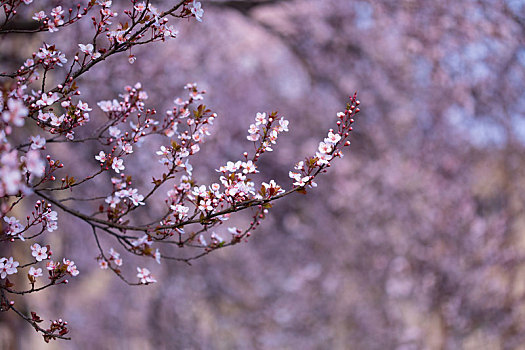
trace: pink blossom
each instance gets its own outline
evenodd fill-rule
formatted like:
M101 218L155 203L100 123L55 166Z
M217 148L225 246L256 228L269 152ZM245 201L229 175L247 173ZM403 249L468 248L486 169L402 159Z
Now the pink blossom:
M31 149L33 149L34 150L43 148L45 146L46 142L45 138L44 138L39 135L35 135L37 136L31 136Z
M101 151L100 151L98 155L95 156L95 159L101 162L102 163L103 163L107 160L105 152Z
M46 16L45 12L44 11L40 11L35 13L34 14L32 18L33 19L37 21L42 21Z
M55 262L51 260L50 261L46 263L46 269L50 271L52 271L56 269L60 266L60 262Z
M260 129L257 125L253 124L251 124L249 129L248 130L249 134L255 134L259 132L260 130Z
M112 166L113 170L117 173L120 173L120 171L125 169L125 167L123 164L123 160L116 157L113 159Z
M257 125L265 125L267 122L266 116L267 117L266 113L257 113L255 118L256 124Z
M204 11L201 7L201 3L197 1L193 0L192 4L191 5L191 11L194 15L196 19L200 22L202 22L202 18Z
M320 165L324 165L328 164L331 159L332 159L332 155L326 154L327 153L316 152L316 158L318 158L317 164Z
M57 17L63 14L65 12L62 10L62 6L58 6L54 8L53 8L51 12L51 14L53 17Z
M244 174L252 173L256 173L260 172L256 169L256 165L250 160L250 161L242 163L243 171Z
M48 94L42 94L41 98L35 103L39 106L49 106L56 102L59 98L57 94L55 93L50 93Z
M184 206L180 204L175 204L177 205L171 205L170 207L174 212L178 214L179 219L181 219L186 216L189 211L189 207Z
M119 128L112 126L110 127L109 128L109 134L113 137L117 137L121 134L121 130Z
M143 202L144 198L144 196L137 193L133 193L130 198L132 202L135 206L141 205L145 205L145 202ZM135 191L137 191L136 188Z
M70 275L74 277L78 275L79 273L79 272L74 262L74 261L69 260L70 259L63 259L63 264L67 266L66 270Z
M101 101L96 104L103 110L101 111L107 112L116 111L120 111L122 108L118 101L114 99L115 100L110 101L110 100L105 101Z
M279 121L279 129L278 127L279 132L287 132L290 130L288 129L289 121L285 119L282 117Z
M32 174L38 177L44 175L45 171L45 165L44 161L40 158L40 155L38 151L34 150L30 150L27 154L25 160L27 170Z
M45 247L42 247L38 244L36 243L31 246L32 254L32 256L39 262L48 258L47 249L49 248Z
M17 273L17 267L19 266L19 262L17 261L13 261L13 256L8 259L7 259L3 257L1 258L0 259L0 279L4 279L9 275Z
M136 4L134 7L135 10L139 12L142 12L146 10L146 4L143 2Z
M93 46L91 43L89 43L85 45L83 44L78 44L79 47L82 52L88 55L91 55L93 52L94 47Z
M99 260L99 265L100 269L104 269L102 270L108 269L108 265L107 261L106 261L102 259L103 260Z
M120 203L121 199L116 196L108 196L105 200L105 202L109 204L111 208L115 208L118 203Z
M42 269L40 268L36 268L36 269L32 266L31 266L28 272L28 275L34 278L37 278L43 276Z
M24 105L23 101L16 99L11 98L7 100L7 109L2 112L2 117L3 121L7 123L11 123L19 127L24 125L25 119L24 119L28 114L28 110Z
M143 235L142 237L133 241L132 244L135 247L137 247L141 245L150 246L152 243L152 241L150 240L148 235Z
M82 102L80 99L77 105L77 108L83 111L90 111L93 109L89 108L88 103Z
M332 150L332 145L328 143L322 142L320 142L318 148L320 153L326 154L330 153Z
M52 126L59 127L61 126L64 120L65 116L65 115L58 116L53 113L50 113L51 118L51 122L50 123Z
M5 232L8 235L14 236L18 236L21 240L25 240L24 239L21 233L24 229L24 226L20 224L19 220L14 217L10 217L4 216L4 220L8 225L8 226Z
M141 268L137 267L137 272L138 270L137 276L140 280L140 282L144 284L153 283L157 282L156 280L151 273L147 268Z

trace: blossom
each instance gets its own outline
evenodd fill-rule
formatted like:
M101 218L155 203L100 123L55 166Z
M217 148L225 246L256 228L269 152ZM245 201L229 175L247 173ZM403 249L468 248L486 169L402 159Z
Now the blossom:
M194 15L197 20L201 22L202 22L202 18L204 11L201 7L201 3L197 1L194 0L192 4L191 11Z
M137 247L143 244L147 246L150 246L152 243L151 239L150 241L148 235L143 235L142 237L133 241L132 244L135 247Z
M279 129L278 127L279 132L287 132L290 130L288 129L289 121L285 119L282 117L279 121Z
M260 172L256 169L256 165L250 160L250 161L242 163L243 171L244 174L252 173L256 173Z
M107 8L111 7L112 3L112 0L98 0L97 3L102 6L102 7Z
M169 149L164 146L161 146L160 149L160 151L156 151L156 154L159 155L166 156L171 153Z
M103 101L100 101L96 104L105 112L120 111L122 108L119 102L115 99L111 100Z
M267 117L266 113L257 113L255 118L256 124L257 125L265 125L267 122L266 116Z
M50 93L48 94L42 94L41 98L35 103L39 106L49 106L56 102L59 99L58 94L54 93Z
M110 248L109 253L111 258L114 259L118 259L120 256L120 254L113 249L115 248Z
M205 185L202 185L198 187L197 186L192 190L192 194L198 197L206 197L207 195L207 190Z
M118 137L121 133L121 130L114 126L110 126L112 127L109 127L109 134L114 137Z
M40 157L40 155L38 151L34 150L30 150L27 154L25 158L25 164L28 171L32 174L39 177L45 174L45 163Z
M203 199L205 200L200 200L199 203L198 209L202 211L209 211L213 210L213 206L211 205L212 203L210 199Z
M45 12L44 11L40 11L35 13L34 14L32 18L33 19L37 21L42 21L46 16Z
M175 204L177 205L171 205L170 207L174 212L178 214L179 219L181 219L186 216L189 211L189 207L184 206L180 204Z
M49 248L45 247L41 247L39 244L35 243L30 247L32 251L32 256L35 257L36 261L40 262L41 261L48 258L47 249Z
M142 12L146 10L146 4L143 2L136 4L134 7L135 10L139 12Z
M63 264L67 266L66 269L66 270L70 275L74 277L78 275L79 273L79 272L75 264L73 263L75 262L64 258L63 260Z
M121 140L120 139L117 143L122 150L126 153L129 154L133 153L133 148L131 144Z
M114 260L116 265L119 266L121 266L123 262L122 258L120 258L120 254L117 252L112 248L110 248L109 252L110 256L110 260Z
M51 260L50 261L46 263L46 269L50 271L52 271L56 269L60 266L60 262L55 262Z
M101 162L102 163L103 163L107 160L105 152L101 151L100 151L98 155L95 156L95 159Z
M251 134L247 136L247 138L249 141L253 141L253 142L257 141L260 137L260 135L258 134Z
M157 282L157 281L153 276L150 271L146 268L143 268L137 267L137 272L138 270L137 276L140 280L140 282L144 284L153 283Z
M32 136L30 137L31 141L31 149L33 149L34 150L43 148L45 146L46 142L45 138L44 138L39 135L35 135L37 136Z
M80 100L79 101L77 105L77 108L83 111L90 111L93 109L89 108L88 103L85 103Z
M293 185L298 186L305 186L305 184L312 178L309 176L304 176L304 178L301 174L292 172L290 171L288 176L296 181L293 184Z
M58 218L57 217L57 212L55 211L49 211L43 214L43 218L45 219L46 225L46 229L49 231L47 232L52 232L58 228L57 223Z
M50 114L51 118L51 122L50 123L52 126L59 127L61 126L63 122L65 117L64 115L58 116L53 113Z
M329 143L333 145L340 141L341 137L339 134L334 134L331 129L328 134L328 137L324 139L325 144L326 143Z
M88 55L91 55L93 52L94 46L90 43L86 45L82 44L78 44L79 47L82 52Z
M36 268L36 269L32 266L31 266L27 274L33 278L35 278L43 276L42 269L40 268Z
M117 173L120 173L120 171L125 169L125 167L123 164L123 160L116 157L113 159L112 166L113 170Z
M102 270L108 269L108 262L102 259L103 260L99 260L99 265L100 269L104 269Z
M121 199L117 196L108 196L105 200L105 202L109 204L111 208L115 208L118 203L120 203Z
M262 182L262 187L264 187L264 191L270 196L286 192L284 191L286 190L282 189L273 179L268 183Z
M40 109L39 112L38 119L39 119L44 122L47 122L51 117L54 113L50 112L43 113Z
M0 277L1 279L5 279L7 275L9 275L17 273L17 267L19 266L19 262L13 260L13 256L8 259L7 259L3 257L1 258L0 259Z
M332 145L330 143L320 142L318 148L320 153L326 154L330 153L332 150Z
M51 12L51 14L53 17L57 17L63 14L65 12L63 11L61 6L56 6L58 7L53 8Z
M24 229L24 228L25 227L20 224L19 220L14 217L10 217L4 216L4 220L8 225L8 227L5 232L7 235L18 236L23 241L23 237L21 233Z
M320 165L324 165L328 164L331 159L332 159L332 155L326 154L327 153L316 152L317 164Z
M131 194L130 199L135 206L141 205L145 205L144 201L143 203L144 197L144 196L140 194L137 193L138 190L136 189L130 189Z
M20 127L24 125L25 119L24 119L28 114L28 110L24 105L23 101L16 99L11 98L7 100L7 109L2 112L2 118L4 122L8 122Z

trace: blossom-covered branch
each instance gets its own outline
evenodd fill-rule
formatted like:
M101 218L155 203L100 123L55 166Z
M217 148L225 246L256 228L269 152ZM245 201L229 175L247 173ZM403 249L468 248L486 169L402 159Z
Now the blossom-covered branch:
M59 215L78 219L88 225L99 250L93 254L101 269L110 270L130 286L158 282L148 267L136 266L130 276L124 269L128 256L148 257L160 264L162 259L190 262L221 248L237 244L248 238L266 216L275 200L316 186L315 178L327 169L335 158L342 157L342 149L351 143L347 140L360 105L355 94L337 117L336 124L320 142L316 154L297 162L289 172L290 184L278 184L274 179L256 180L265 174L259 162L263 155L273 151L279 136L289 131L289 122L276 112L258 112L248 130L246 143L254 149L211 171L216 180L210 183L202 183L195 177L191 161L201 150L202 144L212 133L217 114L203 103L205 92L194 83L186 84L187 97L174 99L171 109L161 112L147 105L149 96L140 82L126 87L120 95L98 102L96 107L79 97L88 89L79 79L94 66L121 52L128 52L128 65L137 60L131 51L134 46L164 41L178 35L169 19L194 18L201 22L204 13L199 2L184 0L161 12L149 1L132 1L120 12L113 9L112 1L92 0L86 5L65 10L60 6L35 12L33 18L40 26L32 32L56 33L64 27L77 24L90 13L92 25L91 39L77 44L72 58L62 52L59 44L45 42L14 72L1 73L5 83L0 85L0 212L3 220L1 240L8 252L14 251L12 247L30 241L26 256L0 257L0 286L3 311L11 310L28 322L48 341L52 339L67 339L67 323L61 320L53 321L48 329L40 327L41 318L33 311L29 317L18 310L9 295L25 295L68 283L70 278L80 274L75 262L65 257L55 258L44 234L59 232ZM52 145L61 144L81 144L97 151L87 159L77 159L75 164L61 161ZM31 5L32 1L12 1L2 2L5 20L0 27L0 36L21 31L7 25L16 18L18 6ZM161 170L135 174L130 163L138 151L158 160ZM234 214L251 208L251 220L245 228L221 227ZM139 221L141 210L160 199L164 201L163 211L145 223ZM153 152L140 146L151 139L163 144ZM101 234L115 241L115 247L105 247ZM22 220L16 216L29 204L32 208ZM22 271L27 275L26 284L13 278ZM185 248L183 255L177 256L170 247ZM92 185L95 180L108 185L109 190ZM152 178L148 185L141 182L146 178Z

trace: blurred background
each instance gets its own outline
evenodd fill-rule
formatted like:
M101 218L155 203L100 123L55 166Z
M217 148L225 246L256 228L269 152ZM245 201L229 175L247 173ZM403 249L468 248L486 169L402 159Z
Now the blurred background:
M196 82L208 91L205 102L219 114L213 136L203 145L200 159L194 163L196 179L213 182L217 175L214 170L227 160L236 160L248 146L245 133L256 112L277 110L290 121L291 132L281 137L276 151L264 158L264 178L287 184L293 163L315 152L317 144L334 122L336 113L344 109L348 95L358 91L362 106L350 147L306 197L298 194L279 201L248 243L224 249L188 265L167 262L147 265L160 282L144 288L128 287L108 271L98 270L95 245L87 227L59 216L61 231L48 235L56 250L74 258L82 274L65 288L57 288L26 298L27 308L39 310L45 320L59 315L70 323L73 340L45 344L32 328L11 315L0 315L0 349L525 349L525 156L525 0L358 0L286 0L202 1L205 12L202 23L183 20L176 24L181 34L176 40L133 51L138 60L130 66L125 55L117 56L82 80L83 98L93 105L101 99L113 99L127 85L140 81L150 96L149 106L166 111L187 82ZM6 41L19 56L0 51L1 61L19 64L47 37L34 35ZM83 27L61 32L58 49L74 51L90 21ZM83 153L88 160L99 149L86 147L64 152L63 161ZM145 169L157 165L145 151L133 158ZM34 47L20 48L21 39Z

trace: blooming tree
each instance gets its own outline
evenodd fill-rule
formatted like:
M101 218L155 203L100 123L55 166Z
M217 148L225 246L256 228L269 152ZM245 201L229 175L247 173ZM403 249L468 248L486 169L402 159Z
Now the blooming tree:
M200 152L203 141L211 134L214 120L219 116L202 103L206 92L193 83L186 84L187 97L174 99L171 109L162 113L147 105L148 95L140 82L125 87L119 96L98 102L96 107L81 99L89 89L81 80L93 67L104 63L111 56L127 52L129 65L137 59L131 52L134 47L176 38L179 34L172 24L173 20L190 19L202 20L204 11L198 1L183 0L165 9L158 9L149 1L131 1L126 8L114 9L111 1L96 0L70 8L40 8L30 0L7 0L1 2L3 18L0 28L1 37L18 33L57 32L91 19L91 39L77 44L72 55L65 54L59 43L52 43L53 34L13 72L0 72L0 206L4 257L0 258L1 311L12 311L31 324L46 339L68 339L67 321L54 320L47 328L38 314L32 310L29 316L18 308L13 298L67 283L70 278L80 274L77 265L68 257L54 256L51 244L46 244L46 234L60 234L59 217L69 216L85 223L98 248L93 254L102 270L110 270L128 285L145 285L157 282L153 272L139 265L134 275L125 273L126 254L153 259L158 263L165 259L188 263L218 249L243 242L261 224L275 200L316 186L315 178L327 169L335 158L342 157L342 147L350 145L348 138L360 104L355 93L337 117L336 124L320 143L314 155L297 162L289 172L290 185L278 184L272 179L259 180L259 161L264 153L272 152L279 136L288 130L288 121L278 113L257 113L247 132L246 140L249 150L214 170L216 181L203 184L195 178L191 159ZM98 150L87 159L76 159L75 165L61 161L53 145L91 145ZM132 157L141 151L162 163L162 173L136 174L130 165ZM139 222L135 214L160 198L164 201L164 209L146 222ZM247 227L221 227L234 213L250 210L251 219ZM17 27L17 18L29 12L36 24L29 28ZM154 151L143 146L150 139L160 140L162 146ZM105 176L109 181L107 191L92 184ZM115 247L105 246L100 236L107 236L115 242ZM178 257L170 247L184 248L190 252ZM28 280L16 279L13 275L26 275ZM90 172L88 164L98 166L97 170ZM28 206L31 212L23 213Z

